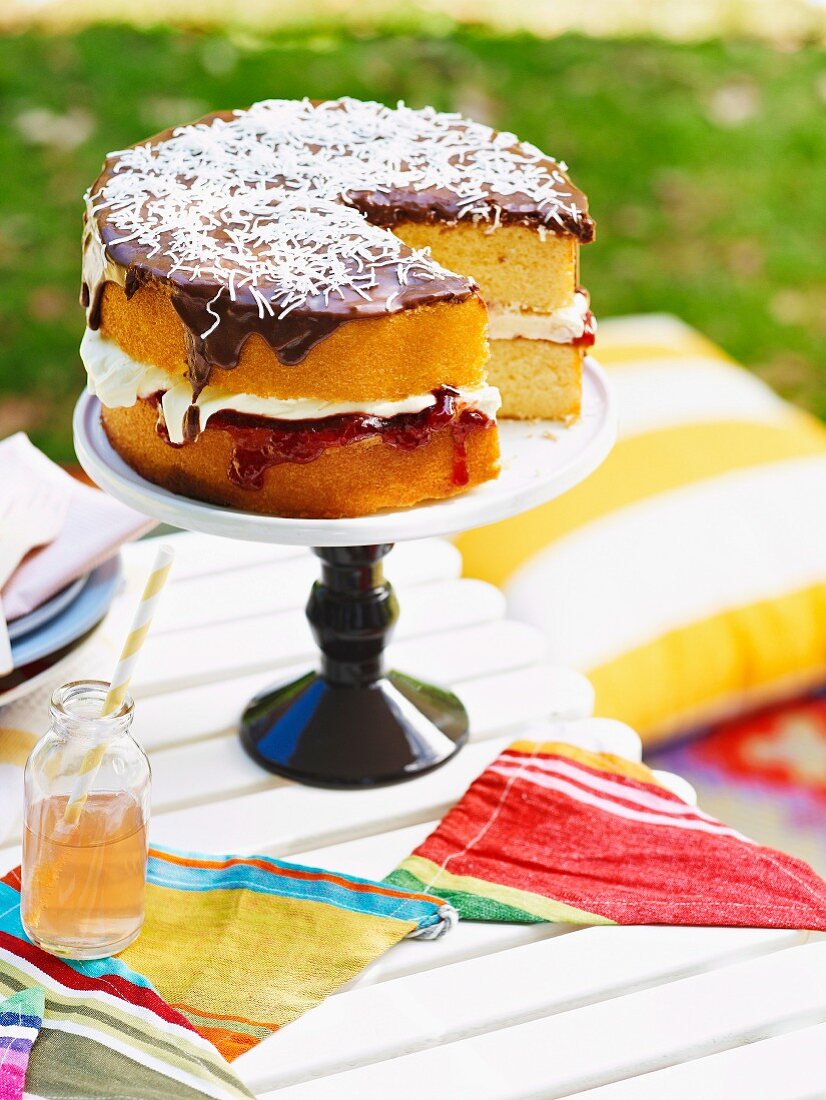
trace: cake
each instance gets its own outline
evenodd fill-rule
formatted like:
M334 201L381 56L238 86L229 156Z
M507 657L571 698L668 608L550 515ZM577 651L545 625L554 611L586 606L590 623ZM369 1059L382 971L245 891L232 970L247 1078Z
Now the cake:
M484 219L473 222L433 220L421 223L402 222L394 227L397 234L411 246L430 249L434 258L446 267L473 276L487 304L490 355L487 366L488 381L502 393L501 417L574 421L580 414L583 358L588 347L593 346L596 328L587 291L579 286L579 245L594 240L594 223L587 213L587 201L550 161L538 169L541 178L547 171L554 186L568 191L567 207L560 207L537 196L542 184L524 184L533 199L528 203L523 196L510 196L492 223Z
M577 287L577 245L594 237L586 202L557 163L516 138L454 115L343 99L329 102L271 100L241 111L219 112L110 155L86 198L82 299L88 318L81 353L108 438L121 457L144 477L177 493L239 509L283 516L332 517L359 515L452 495L497 476L500 467L496 416L503 398L506 416L574 418L579 409L582 348L592 328L586 297Z

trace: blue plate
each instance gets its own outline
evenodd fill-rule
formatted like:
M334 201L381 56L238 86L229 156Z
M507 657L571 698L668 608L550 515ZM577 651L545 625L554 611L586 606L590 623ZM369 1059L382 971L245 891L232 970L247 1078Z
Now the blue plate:
M12 655L15 669L55 654L90 631L105 615L117 590L121 574L120 556L115 556L91 572L78 595L61 612L39 627L12 642Z
M14 641L42 626L54 618L73 602L82 590L89 578L89 574L85 574L71 583L32 611L8 623L8 633L10 640Z

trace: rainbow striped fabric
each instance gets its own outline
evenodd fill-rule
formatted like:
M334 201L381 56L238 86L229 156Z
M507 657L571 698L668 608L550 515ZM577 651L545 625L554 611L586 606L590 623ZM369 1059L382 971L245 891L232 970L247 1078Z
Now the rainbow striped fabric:
M508 747L478 779L430 836L386 880L394 885L450 899L462 918L485 921L746 926L826 930L826 884L802 861L755 843L667 790L645 765L559 743L519 741Z
M550 661L581 670L595 686L597 713L626 721L650 743L826 682L826 426L788 404L701 335L673 317L652 315L601 321L595 351L612 384L619 420L618 444L600 469L563 497L499 524L467 532L457 538L467 573L504 587L512 616L533 623L547 634Z
M20 920L18 871L0 881L0 998L39 988L46 994L41 1034L30 1052L25 1097L55 1100L186 1100L199 1096L233 1099L252 1096L226 1063L313 1006L406 936L432 938L449 928L455 917L452 908L431 894L413 894L400 888L258 856L208 856L150 848L145 926L139 939L117 958L70 964L41 951L26 938ZM4 1072L0 1063L0 1100L6 1100Z
M25 1096L34 1100L69 1100L78 1096L94 1100L190 1100L204 1096L232 1100L252 1096L215 1049L183 1016L164 1002L145 978L116 959L70 964L45 953L27 941L19 920L19 876L15 871L0 883L0 996L28 990L43 990L45 1002L41 1031L32 1048L26 1072Z
M159 993L230 1060L319 1003L405 936L433 938L451 926L454 914L440 899L369 881L260 856L206 856L151 847L146 902L146 931L119 957L150 980ZM227 976L227 960L232 960L232 977Z
M21 1100L24 1094L26 1072L33 1044L41 1029L45 1005L45 995L41 989L33 987L24 989L0 1003L0 1100Z

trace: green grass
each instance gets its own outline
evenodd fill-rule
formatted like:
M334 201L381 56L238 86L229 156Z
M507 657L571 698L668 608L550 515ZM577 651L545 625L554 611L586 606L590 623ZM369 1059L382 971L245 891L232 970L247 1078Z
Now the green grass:
M748 42L676 45L655 41L505 38L467 31L443 37L354 37L337 32L244 42L230 37L96 27L70 36L50 38L32 34L0 39L0 349L0 435L22 426L56 459L71 458L70 408L83 380L76 350L83 324L77 299L81 194L96 174L103 153L216 107L233 107L267 96L358 96L460 109L532 141L570 163L575 180L589 193L600 239L584 253L584 276L599 315L656 310L674 311L698 327L786 394L826 418L826 194L822 180L826 158L826 53L812 48L791 54Z

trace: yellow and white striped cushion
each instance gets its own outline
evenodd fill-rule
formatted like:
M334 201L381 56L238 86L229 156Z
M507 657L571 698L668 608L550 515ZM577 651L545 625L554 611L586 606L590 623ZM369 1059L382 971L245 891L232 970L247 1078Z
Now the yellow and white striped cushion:
M541 626L547 633L552 658L586 672L596 688L598 713L626 721L652 740L826 680L826 427L795 409L676 318L658 315L611 320L602 324L596 354L609 373L617 400L620 427L617 447L602 468L568 495L515 519L460 536L466 572L505 586L513 614Z

